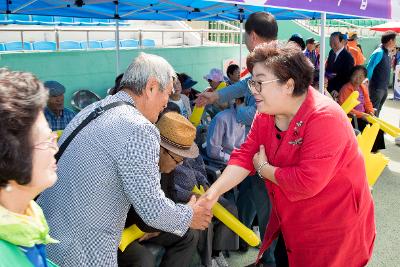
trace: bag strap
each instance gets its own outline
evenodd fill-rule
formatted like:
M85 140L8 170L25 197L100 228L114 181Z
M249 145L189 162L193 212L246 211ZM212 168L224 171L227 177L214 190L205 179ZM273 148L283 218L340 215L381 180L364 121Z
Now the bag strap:
M119 106L128 105L135 107L132 103L124 101L117 101L104 106L104 107L99 106L84 119L78 127L76 127L73 131L66 139L61 145L58 152L56 153L55 157L57 162L61 157L65 150L79 132L87 125L93 120L102 115L105 111Z

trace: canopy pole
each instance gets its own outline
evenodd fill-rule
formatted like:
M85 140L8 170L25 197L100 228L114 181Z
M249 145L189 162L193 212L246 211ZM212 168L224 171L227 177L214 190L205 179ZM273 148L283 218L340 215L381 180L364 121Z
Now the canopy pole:
M120 61L120 49L119 26L119 18L120 18L118 14L118 1L115 1L115 12L116 26L115 36L116 48L116 75L117 77L120 73L120 69L119 65Z
M239 62L240 74L242 71L242 51L243 43L242 45L243 41L242 39L243 37L243 22L241 19L240 24L240 37L239 35L240 49Z
M325 63L324 65L325 57L325 36L326 16L326 12L322 12L321 15L321 22L320 41L320 57L319 68L320 66L319 73L319 91L323 94L324 94L324 90L325 70Z

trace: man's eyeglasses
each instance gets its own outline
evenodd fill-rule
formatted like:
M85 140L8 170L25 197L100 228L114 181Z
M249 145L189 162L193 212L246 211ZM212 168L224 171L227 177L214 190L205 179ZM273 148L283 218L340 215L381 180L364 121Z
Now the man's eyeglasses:
M248 86L250 90L251 94L254 90L255 91L259 94L261 93L262 89L262 85L267 84L281 80L279 79L275 79L261 82L259 81L254 81L256 80L249 79L248 82Z
M167 153L176 163L177 164L181 163L184 159L181 157L180 156L179 160L175 159L177 158L175 157L171 154L170 153L168 150L165 150Z
M57 143L58 136L56 132L53 132L50 137L47 141L44 141L34 145L33 148L36 149L42 150L46 150L50 148L55 149L57 152L59 150Z

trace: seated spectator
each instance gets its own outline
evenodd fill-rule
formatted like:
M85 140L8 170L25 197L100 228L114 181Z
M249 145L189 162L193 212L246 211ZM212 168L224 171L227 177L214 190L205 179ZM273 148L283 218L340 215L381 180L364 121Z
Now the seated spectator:
M211 92L218 91L223 88L227 87L226 81L225 83L224 78L222 70L216 68L212 68L209 73L203 77L206 81L207 80L210 86L203 91L207 92ZM212 105L207 106L206 110L207 112L210 116L212 118L219 112L229 107L229 102L221 103L217 102Z
M227 71L227 76L228 78L227 85L231 85L235 83L240 81L240 69L238 65L236 64L232 64L228 66Z
M296 33L294 34L289 38L288 42L293 42L297 44L303 52L305 50L306 46L306 45L301 35Z
M155 257L146 246L146 244L155 244L164 247L166 250L162 258L160 266L181 266L185 267L190 265L198 243L199 232L194 230L190 229L181 237L170 233L164 232L146 225L132 207L127 215L126 227L136 224L139 228L146 233L143 237L133 242L122 252L118 250L118 265L121 267L155 267ZM161 137L159 166L161 175L161 187L167 197L173 201L177 202L174 185L174 169L182 162L184 158L193 158L198 156L198 150L194 142L196 131L193 125L182 116L174 112L167 112L161 115L157 124ZM185 146L192 142L192 146L187 149Z
M120 83L122 79L123 75L123 73L119 74L115 79L115 83L114 86L108 89L107 92L108 95L113 95L117 93L119 91Z
M214 159L219 161L228 162L231 152L235 149L239 148L244 141L245 137L245 126L238 119L237 112L237 108L244 104L244 97L236 99L234 105L229 109L223 111L217 114L212 120L208 128L207 141L206 151L209 158Z
M201 93L192 87L198 83L198 82L193 80L192 77L191 77L185 73L179 73L178 76L179 81L181 82L182 90L182 94L186 95L188 97L191 103L198 97L196 95Z
M180 114L186 118L190 118L192 112L191 110L190 101L188 97L186 95L182 94L182 89L181 82L177 78L174 82L174 90L172 94L171 94L169 98L169 102L175 103L180 109Z
M57 81L47 81L43 84L49 91L49 96L46 109L45 107L44 114L47 120L52 131L60 130L64 130L68 124L75 116L75 112L69 109L64 107L64 101L65 87Z
M223 251L231 251L239 249L239 240L238 236L217 219L213 219L206 230L200 232L198 248L202 265L215 267L216 266L229 266L222 252ZM175 184L177 199L180 202L187 202L194 194L192 190L194 186L202 186L206 189L210 186L205 169L205 166L201 156L194 159L190 158L185 159L182 165L177 166L174 173ZM231 213L236 217L238 217L238 211L235 202L222 197L218 201L222 205Z
M40 193L54 184L57 179L55 158L54 157L58 150L56 135L52 134L44 115L43 110L46 104L48 94L42 83L30 73L18 72L13 72L3 68L0 73L0 174L0 266L9 267L33 266L38 267L52 267L57 265L46 259L46 245L59 242L49 236L49 227L41 209L34 200Z
M340 91L338 100L339 104L343 104L343 103L350 95L354 91L358 91L359 95L358 100L360 103L350 112L356 116L357 127L361 132L368 124L365 113L366 114L374 115L374 109L371 101L369 95L368 89L363 83L367 76L367 70L363 65L358 65L352 68L350 81L344 85ZM380 149L385 149L385 145L383 132L381 129L378 134L371 152L376 152ZM352 121L354 128L355 126L355 120Z

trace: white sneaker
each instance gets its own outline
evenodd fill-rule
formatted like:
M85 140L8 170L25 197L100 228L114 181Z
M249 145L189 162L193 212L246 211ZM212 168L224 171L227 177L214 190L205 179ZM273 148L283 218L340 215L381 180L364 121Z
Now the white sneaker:
M222 252L220 252L218 257L216 257L214 258L216 262L219 267L229 267L229 265L224 256Z
M211 265L207 265L206 267L219 267L219 266L216 260L213 258L211 262Z

